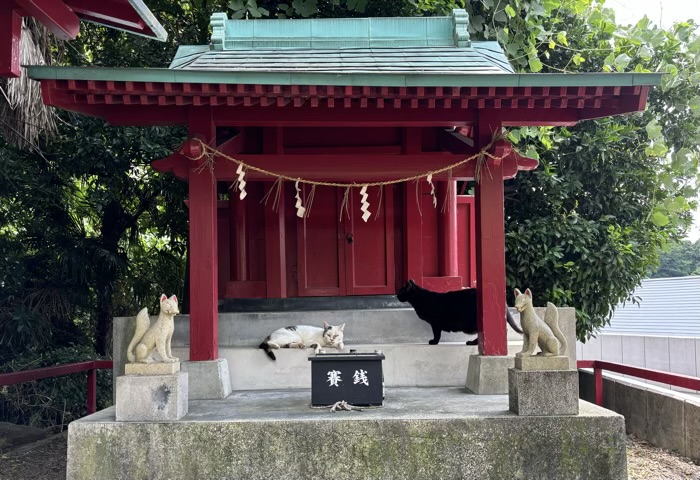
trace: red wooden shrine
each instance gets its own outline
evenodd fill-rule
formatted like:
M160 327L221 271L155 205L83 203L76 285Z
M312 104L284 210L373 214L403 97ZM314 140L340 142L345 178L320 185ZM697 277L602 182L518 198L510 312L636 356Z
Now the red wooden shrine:
M213 14L211 46L182 46L169 69L97 69L30 67L30 77L41 81L46 104L102 118L115 125L186 125L190 138L177 153L152 164L160 172L170 172L189 184L190 245L190 360L217 359L218 299L230 297L288 297L393 294L409 277L437 291L469 286L478 288L480 354L506 355L503 181L537 165L536 161L521 157L506 140L491 143L504 127L573 125L582 120L644 110L649 86L659 82L659 74L528 75L514 73L496 42L468 42L465 11L456 11L452 17L396 19L359 19L230 21L222 14ZM344 188L317 186L308 217L296 217L294 185L286 181L276 209L260 202L277 178L246 170L248 198L241 200L228 188L237 178L237 163L216 156L212 169L206 162L200 141L241 162L293 178L354 184L420 176L419 181L383 186L379 208L378 187L369 188L371 218L365 224L360 217L358 189L352 189L347 210L342 212ZM424 175L487 149L493 158L487 158L473 198L461 196L449 182L474 180L476 160L435 175L438 205L436 209ZM309 185L302 185L302 196L309 194Z
M98 1L84 0L2 0L0 4L0 77L20 77L20 42L23 17L32 17L45 27L59 40L71 40L76 38L79 32L81 20L95 23L163 41L167 38L166 32L141 0L102 0Z

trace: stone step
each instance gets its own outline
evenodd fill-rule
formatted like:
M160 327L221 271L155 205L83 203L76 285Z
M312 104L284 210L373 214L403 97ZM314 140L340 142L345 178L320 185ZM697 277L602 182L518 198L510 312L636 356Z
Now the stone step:
M438 345L416 344L349 344L344 350L355 349L359 352L373 352L380 349L386 357L382 364L386 387L430 387L465 386L470 355L478 353L478 346L468 346L463 343L442 342ZM284 349L274 350L277 360L273 361L259 348L242 347L232 348L223 347L219 351L219 357L227 360L233 390L255 390L311 388L311 370L309 356L313 354L313 350ZM186 347L173 348L173 354L183 361L188 359L189 352ZM508 347L510 356L521 350L522 341L510 341ZM335 352L332 348L326 352Z
M323 326L324 320L333 325L345 324L344 335L346 344L359 344L426 343L433 338L431 327L428 323L419 319L412 308L399 308L393 309L346 310L224 313L219 313L219 345L234 347L257 347L270 333L279 328L292 325L302 325ZM189 337L189 315L178 315L175 320L176 328L172 342L173 346L187 346ZM461 333L442 332L441 342L465 342L477 336ZM508 340L521 340L522 337L508 326ZM510 309L517 322L520 315L512 308Z
M308 358L310 351L290 350L286 349L277 351L278 362L273 362L257 347L268 334L280 327L298 324L322 325L324 320L335 325L345 323L345 347L372 352L380 348L388 358L384 361L387 386L465 386L469 355L478 353L477 346L465 346L466 339L476 338L462 333L444 333L438 346L427 345L432 336L431 326L418 318L412 309L397 309L291 312L219 313L218 332L219 358L227 359L233 389L310 388L310 368ZM134 317L114 318L113 337L114 378L124 374L127 348L134 331ZM175 333L172 340L172 346L176 356L186 361L189 353L189 315L178 315L175 320ZM573 308L561 308L560 312L560 326L571 347L568 353L572 368L575 368L575 312ZM522 336L508 328L509 355L518 352L522 345ZM540 317L544 314L544 309L538 309Z

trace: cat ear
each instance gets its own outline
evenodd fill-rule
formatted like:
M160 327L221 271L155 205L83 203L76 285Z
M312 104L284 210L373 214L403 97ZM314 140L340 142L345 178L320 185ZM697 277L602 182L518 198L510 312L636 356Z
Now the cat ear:
M514 291L514 296L517 297L521 295L522 294L518 288L515 288Z
M344 331L345 324L346 323L342 324L339 328L341 332Z
M529 288L527 288L525 292L525 295L532 298L532 294Z
M415 285L415 283L413 279L409 279L408 282L408 284L413 285Z
M167 301L167 296L164 294L162 294L160 298L160 301L161 303L165 301L166 299Z
M177 297L174 295L173 294L170 298L173 302L177 304L178 302Z
M330 326L325 320L324 323L324 329L328 329Z

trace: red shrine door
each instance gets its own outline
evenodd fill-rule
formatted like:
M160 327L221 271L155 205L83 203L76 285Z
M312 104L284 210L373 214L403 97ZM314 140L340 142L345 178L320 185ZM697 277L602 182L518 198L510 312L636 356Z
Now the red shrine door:
M362 218L361 201L358 189L352 189L347 200L347 206L344 205L344 189L339 188L318 186L315 191L308 218L297 220L298 286L298 296L334 296L391 294L395 291L393 186L385 186L379 207L378 187L368 188L369 209L372 215L365 223ZM309 187L305 185L304 198L308 195Z

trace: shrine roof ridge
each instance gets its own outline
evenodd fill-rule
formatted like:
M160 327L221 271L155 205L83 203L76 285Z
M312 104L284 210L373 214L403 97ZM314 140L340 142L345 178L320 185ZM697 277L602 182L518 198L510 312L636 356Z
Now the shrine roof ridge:
M296 48L285 49L283 54L279 49L235 50L224 51L195 46L181 46L171 64L169 69L242 72L248 71L272 72L370 73L385 73L425 74L436 73L467 74L474 73L485 74L514 73L510 63L497 42L473 42L469 48L457 48L453 46L413 47L392 48L384 47L330 48L326 49Z
M336 48L417 47L448 46L466 48L470 46L468 27L469 17L465 9L453 9L451 16L431 17L387 17L353 18L297 19L277 19L273 21L266 19L232 20L225 13L219 12L212 14L210 24L212 32L211 47L215 50L242 50L297 48Z
M277 72L185 70L162 68L118 68L82 67L26 66L29 77L36 80L72 80L126 82L215 84L303 85L403 87L597 87L654 86L659 84L662 77L661 73L547 73L543 74L521 73L460 74L431 72L427 74L386 72L374 73Z

